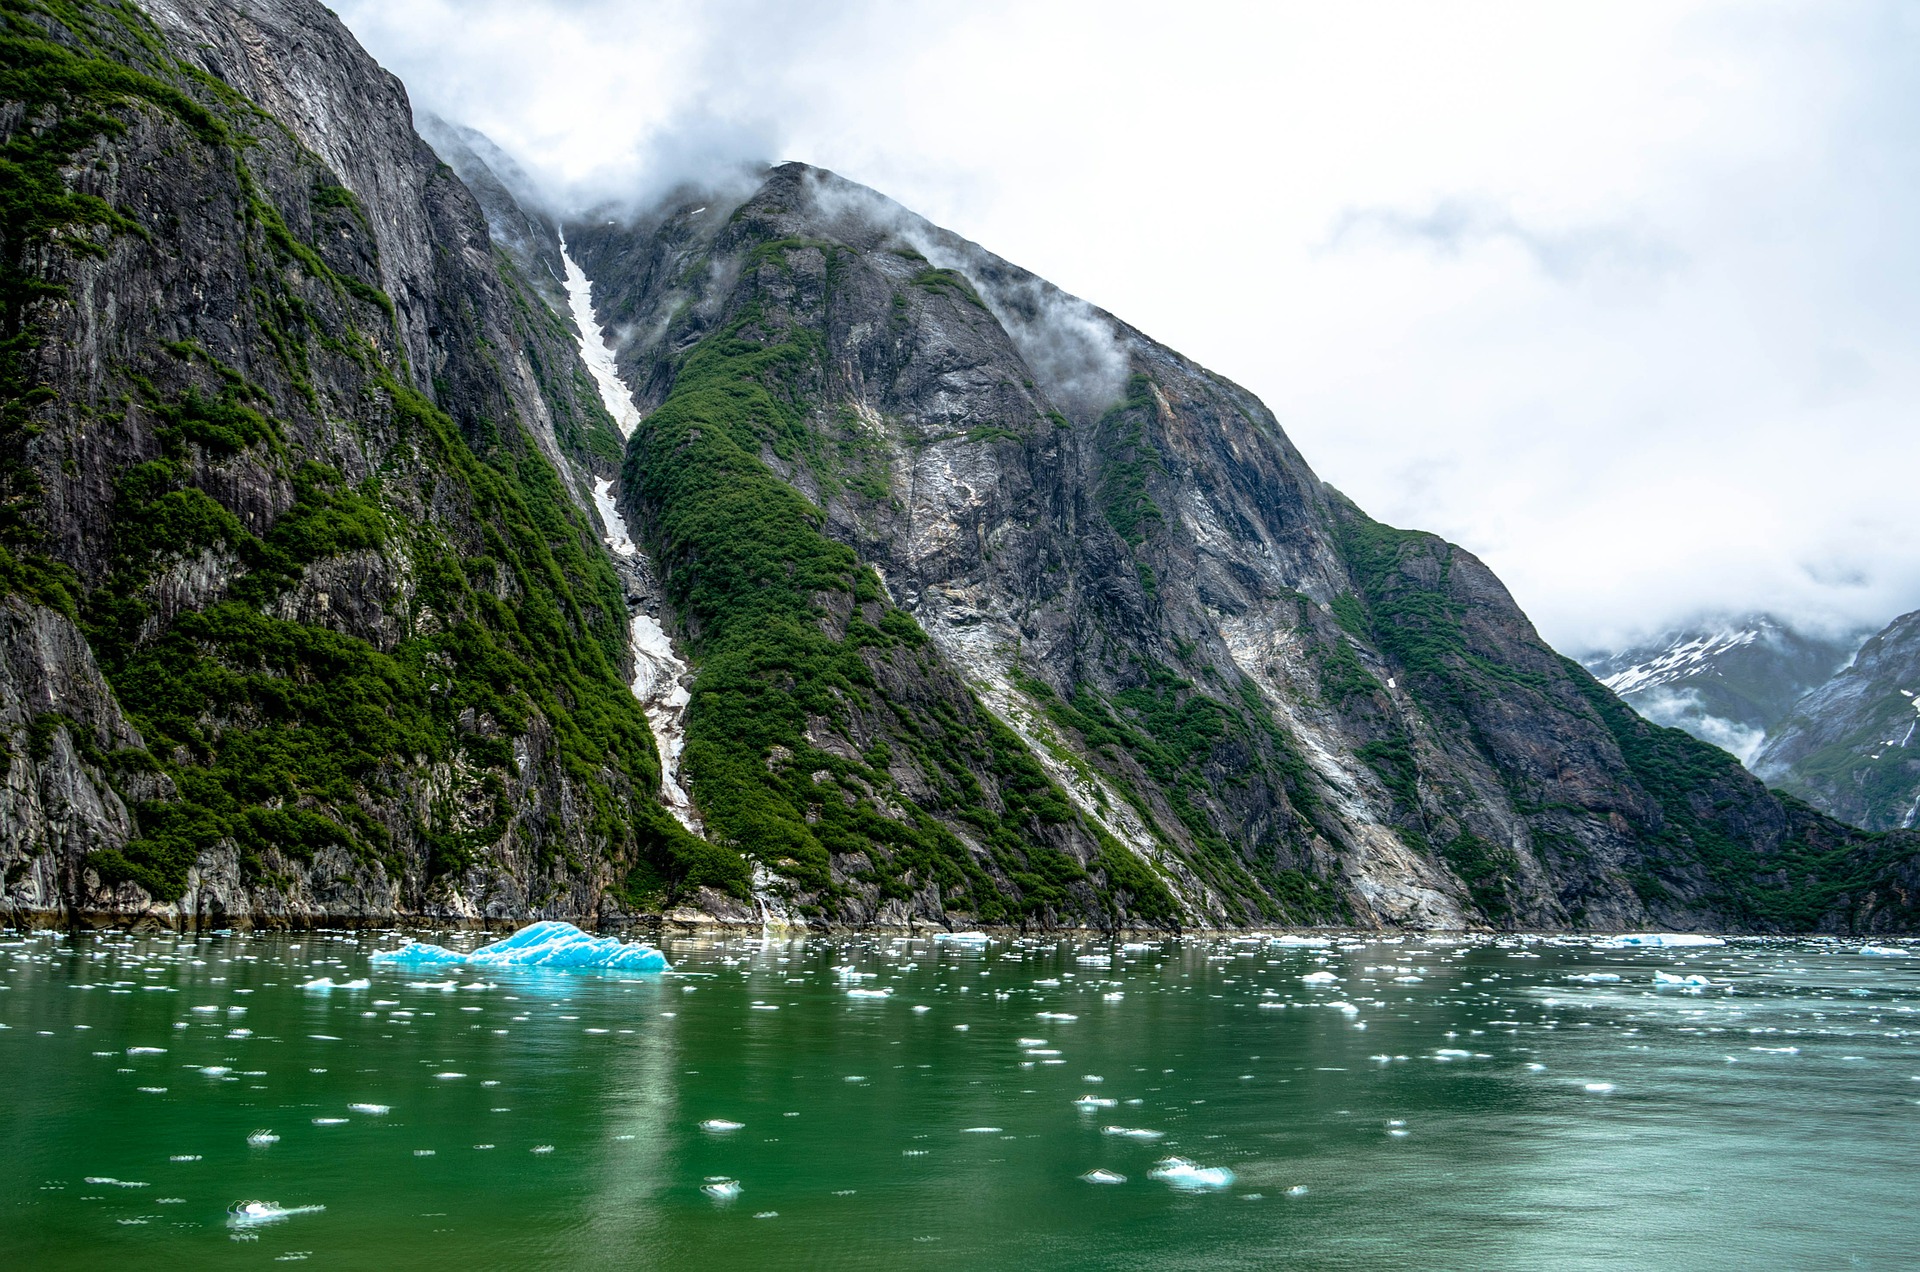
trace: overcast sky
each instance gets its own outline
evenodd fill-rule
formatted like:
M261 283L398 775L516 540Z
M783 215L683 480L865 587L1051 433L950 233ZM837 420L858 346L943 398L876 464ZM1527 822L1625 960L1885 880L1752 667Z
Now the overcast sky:
M1109 310L1262 396L1320 474L1381 520L1441 532L1489 561L1550 640L1576 653L1707 611L1772 610L1810 622L1878 625L1920 603L1920 14L1920 5L1821 3L1302 4L812 3L790 0L331 0L348 24L423 106L487 132L566 200L643 193L720 162L801 159L865 183Z

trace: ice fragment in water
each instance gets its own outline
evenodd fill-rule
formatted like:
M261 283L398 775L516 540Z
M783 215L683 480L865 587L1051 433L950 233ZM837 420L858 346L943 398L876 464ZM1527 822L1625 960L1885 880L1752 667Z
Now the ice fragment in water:
M701 1191L718 1202L727 1203L737 1199L741 1191L741 1184L736 1180L722 1177L712 1179L703 1185Z
M350 990L365 990L371 987L370 979L362 978L336 983L329 977L319 977L299 985L302 990L324 992L335 989Z
M981 1126L973 1127L963 1128L962 1133L971 1134L996 1134L1001 1133L1003 1128L995 1126Z
M1121 1184L1126 1182L1126 1176L1108 1170L1096 1168L1084 1174L1080 1178L1086 1182L1096 1184Z
M1592 1082L1584 1084L1583 1088L1587 1093L1600 1094L1612 1093L1616 1088L1614 1083L1607 1082Z
M1704 975L1696 974L1677 975L1656 970L1654 974L1654 984L1658 987L1711 987L1715 983Z
M274 1202L250 1201L237 1204L229 1209L228 1226L234 1228L247 1228L280 1222L292 1216L322 1212L326 1207L319 1205L284 1207Z
M1914 952L1907 949L1874 945L1865 945L1858 950L1859 955L1874 957L1903 957L1908 956Z
M248 1145L259 1147L264 1147L278 1142L280 1137L271 1131L264 1129L260 1129L251 1133L247 1138Z
M699 1124L701 1130L717 1133L724 1133L743 1129L744 1124L739 1122L716 1118L703 1121Z
M390 1106L382 1104L368 1103L352 1103L348 1105L350 1111L371 1115L384 1115L390 1112Z
M1596 983L1616 983L1622 980L1621 975L1610 973L1571 974L1568 979L1575 982Z
M1185 1191L1202 1191L1222 1189L1232 1185L1235 1177L1230 1169L1223 1167L1201 1167L1184 1158L1172 1157L1160 1161L1149 1173L1149 1177L1166 1182L1173 1188Z
M983 945L989 943L990 938L984 933L977 931L966 931L962 932L943 932L935 933L933 939L937 942L947 942L972 945Z
M1725 941L1721 938L1698 934L1676 933L1639 933L1620 935L1602 943L1602 948L1668 948L1724 945Z
M1309 1192L1308 1187L1303 1185L1290 1186L1286 1191L1286 1196L1295 1198L1307 1196Z
M847 996L851 998L881 999L890 997L893 992L891 988L866 989L862 988L852 988L847 991Z
M1302 975L1300 979L1305 984L1327 984L1335 982L1338 978L1335 974L1325 971L1319 971Z
M1117 1103L1116 1099L1084 1095L1073 1102L1080 1110L1089 1112L1094 1110L1116 1107Z
M373 961L408 966L432 966L458 962L473 966L530 966L560 968L601 968L640 972L672 970L662 953L642 943L627 943L612 937L591 937L576 926L562 921L544 921L532 924L502 940L487 944L466 955L433 944L413 942L392 950L374 952Z
M1136 1128L1128 1128L1110 1125L1102 1128L1103 1134L1149 1141L1162 1138L1165 1132Z

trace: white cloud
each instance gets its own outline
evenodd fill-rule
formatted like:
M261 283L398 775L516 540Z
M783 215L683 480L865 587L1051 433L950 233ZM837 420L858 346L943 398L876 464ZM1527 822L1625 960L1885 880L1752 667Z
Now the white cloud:
M714 161L800 158L859 180L1097 304L1261 394L1320 473L1381 519L1443 532L1487 558L1552 640L1578 649L1703 611L1763 608L1834 621L1880 621L1920 604L1920 534L1910 508L1920 464L1920 100L1920 17L1901 5L1668 3L1594 5L993 3L951 5L575 0L335 0L349 24L425 105L488 132L546 182L579 198L657 188Z

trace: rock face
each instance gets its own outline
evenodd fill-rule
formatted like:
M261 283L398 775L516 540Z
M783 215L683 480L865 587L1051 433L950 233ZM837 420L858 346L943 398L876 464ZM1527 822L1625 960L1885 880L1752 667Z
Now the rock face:
M1790 716L1758 753L1752 766L1760 776L1842 820L1875 831L1912 829L1920 818L1920 745L1916 744L1916 724L1920 718L1920 611L1899 617L1867 642L1850 664L1797 702Z
M571 330L495 250L475 199L411 129L406 95L319 5L291 0L154 0L144 12L120 3L4 7L9 100L0 110L12 198L0 236L4 606L0 606L0 720L8 744L0 823L6 906L26 916L56 912L212 922L430 913L457 916L589 915L662 903L704 849L660 807L655 749L630 693L623 592L598 543L590 484L616 471L620 441L574 353Z
M790 164L744 197L691 197L637 224L567 227L645 415L626 452L624 506L658 565L698 672L688 722L687 777L716 837L775 867L799 908L837 915L984 909L962 872L1003 829L1064 854L1104 906L1133 915L1161 903L1116 874L1117 849L1149 865L1184 921L1751 927L1908 925L1914 842L1873 843L1767 791L1726 754L1639 719L1581 668L1550 651L1480 561L1435 537L1378 525L1315 477L1259 401L1127 326L856 185ZM987 741L1002 722L1072 809L1022 810L1017 793L1029 779ZM898 826L943 826L967 853L903 842ZM1041 889L1012 861L994 879L1016 908ZM781 729L740 730L776 694L791 713Z
M568 320L561 229L478 136L431 124L450 169L414 134L405 95L312 0L101 2L3 8L9 88L0 133L20 194L0 220L0 729L0 865L15 914L292 923L414 914L615 919L667 912L834 923L1818 928L1910 929L1920 868L1913 836L1869 837L1768 792L1726 754L1638 718L1582 669L1550 651L1482 563L1437 537L1380 526L1316 478L1259 401L1114 319L859 187L795 164L631 222L565 225L640 416L623 447ZM650 666L691 667L676 820L634 681L633 632L645 628Z
M1801 697L1824 682L1848 662L1865 634L1834 637L1800 631L1771 615L1752 615L1742 618L1702 624L1664 634L1640 645L1583 659L1586 666L1602 683L1654 723L1680 728L1749 762L1793 711Z

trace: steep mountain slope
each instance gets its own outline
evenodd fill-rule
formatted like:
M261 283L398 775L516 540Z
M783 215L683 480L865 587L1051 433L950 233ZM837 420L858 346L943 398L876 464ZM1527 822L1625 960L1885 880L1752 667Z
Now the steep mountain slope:
M1849 665L1804 697L1753 760L1756 774L1844 821L1873 830L1912 829L1920 817L1920 745L1916 745L1916 724L1920 717L1920 611L1901 616L1869 640Z
M1767 792L1724 753L1644 721L1541 640L1483 564L1439 538L1378 525L1318 480L1254 398L1104 314L861 188L795 164L648 216L564 227L599 311L570 321L586 295L554 224L478 136L435 128L464 182L414 134L405 95L312 0L1 0L0 149L9 198L0 204L0 692L0 861L12 910L216 922L436 914L625 917L689 906L746 918L748 902L818 922L1683 926L1888 929L1914 926L1920 839L1863 834ZM677 820L641 701L627 687L690 664ZM605 326L637 411L595 356Z
M1914 841L1872 841L1768 793L1723 753L1638 719L1586 673L1547 648L1484 565L1441 539L1378 525L1317 480L1257 400L1104 314L855 185L788 164L745 199L688 198L636 223L567 226L609 328L629 335L620 361L645 415L626 452L624 507L654 557L698 672L688 722L687 777L716 837L779 871L797 903L833 914L870 914L888 897L921 914L962 903L953 846L909 845L901 827L943 827L979 862L985 836L1035 834L991 717L1010 726L1086 823L1153 865L1189 916L1216 922L1346 920L1363 923L1891 925L1913 920L1894 878L1914 873ZM1057 846L1083 870L1094 866L1085 840L1063 832Z
M1785 720L1801 696L1824 682L1845 664L1861 641L1859 636L1826 636L1803 632L1769 615L1753 615L1669 632L1619 652L1598 655L1582 660L1591 672L1637 711L1656 723L1682 729L1749 762L1772 730Z
M7 906L17 913L153 913L167 920L439 913L586 914L697 885L707 847L681 830L657 800L658 761L644 718L623 683L628 662L624 601L587 512L593 473L612 474L620 443L573 351L571 331L498 256L469 192L412 132L405 94L319 5L289 0L154 0L150 3L0 3L0 154L7 195L0 212L0 480L6 491L0 537L0 723L8 741L0 793L0 856Z

